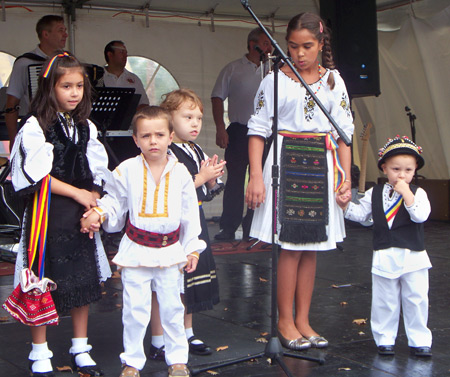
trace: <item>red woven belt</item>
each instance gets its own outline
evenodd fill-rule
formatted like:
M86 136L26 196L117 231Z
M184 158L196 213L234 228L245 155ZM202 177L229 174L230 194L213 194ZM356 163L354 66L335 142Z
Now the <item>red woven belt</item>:
M146 231L138 228L132 225L128 219L126 227L126 233L129 238L134 242L141 245L149 247L158 248L166 247L175 243L179 240L180 228L179 228L173 232L166 234L155 233Z

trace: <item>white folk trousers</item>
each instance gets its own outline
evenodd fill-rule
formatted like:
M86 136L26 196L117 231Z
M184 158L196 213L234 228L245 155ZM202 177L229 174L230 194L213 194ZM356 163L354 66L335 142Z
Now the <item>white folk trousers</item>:
M152 288L157 294L160 310L161 323L164 331L164 337L166 361L168 365L180 363L185 365L188 360L188 346L184 326L184 307L180 297L180 281L183 277L177 265L171 267L163 268L139 267L128 268L124 267L121 271L123 287L123 306L122 319L124 328L123 335L124 352L119 355L122 363L142 370L146 361L143 342L151 316L151 308Z
M428 316L428 292L429 288L428 273L428 269L422 269L417 271L404 274L397 278L391 279L372 274L372 293L371 326L374 339L377 346L384 345L394 345L398 330L400 315L400 309L402 309L404 324L409 346L414 347L431 346L432 340L432 335L427 326Z

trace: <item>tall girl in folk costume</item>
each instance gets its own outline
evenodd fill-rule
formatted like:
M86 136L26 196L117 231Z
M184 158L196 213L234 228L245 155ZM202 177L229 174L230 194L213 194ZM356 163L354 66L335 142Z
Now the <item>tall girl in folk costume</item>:
M336 249L336 242L342 241L345 236L343 215L335 200L336 194L346 193L351 189L350 178L351 151L338 136L327 118L288 66L283 66L279 75L278 127L280 178L280 196L277 209L279 243L281 247L278 269L278 327L280 342L287 348L298 350L314 347L320 348L327 347L328 341L314 330L309 324L309 312L314 285L316 266L316 251ZM303 13L292 18L288 24L286 38L289 54L296 69L348 137L351 138L354 129L347 92L342 78L334 68L330 44L330 35L323 21L315 14ZM273 152L269 153L263 170L261 162L265 139L272 134L274 74L269 74L262 82L255 98L255 112L248 123L250 171L250 179L246 195L248 206L256 209L250 235L266 242L271 242L272 226L268 219L272 217L271 167L273 163ZM322 64L318 61L320 52L322 56ZM296 311L293 316L293 303Z
M42 179L51 174L51 194L45 262L45 275L58 285L52 296L58 313L71 312L73 327L72 346L69 351L75 369L84 375L100 377L103 373L89 354L92 347L87 343L87 332L89 304L101 298L100 282L110 276L111 272L104 250L98 235L91 240L87 234L80 233L80 219L85 211L95 205L101 189L103 172L107 169L107 154L102 144L98 141L96 128L87 118L91 109L91 87L83 67L75 57L65 53L56 56L45 65L39 79L38 91L31 105L32 113L22 122L22 126L17 135L11 155L12 163L12 180L15 190L27 196L40 188ZM29 355L32 376L46 377L54 375L51 362L52 353L47 346L45 326L31 327L32 341L32 350ZM15 286L18 282L20 271L28 265L26 247L29 231L31 201L29 200L16 265Z

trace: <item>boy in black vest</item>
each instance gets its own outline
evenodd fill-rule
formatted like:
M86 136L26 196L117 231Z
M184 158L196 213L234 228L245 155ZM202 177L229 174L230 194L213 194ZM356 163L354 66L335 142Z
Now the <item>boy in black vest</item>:
M387 176L388 182L383 185L378 185L368 190L358 204L352 203L344 204L346 198L337 198L338 202L345 211L345 219L361 222L373 217L373 245L371 329L380 355L394 355L394 346L399 324L400 308L402 308L405 329L412 355L426 357L431 356L432 333L427 327L428 313L428 270L431 264L424 246L424 231L423 224L427 219L431 210L429 200L424 190L410 183L414 177L415 172L424 166L424 160L421 155L422 149L406 137L391 138L379 152L378 168Z

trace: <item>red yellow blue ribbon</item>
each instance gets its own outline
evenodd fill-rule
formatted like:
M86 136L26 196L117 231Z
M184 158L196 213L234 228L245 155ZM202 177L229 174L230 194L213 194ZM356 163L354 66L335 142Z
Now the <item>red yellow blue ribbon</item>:
M325 142L326 148L332 152L333 159L334 173L334 189L336 193L343 185L346 179L345 172L341 165L337 151L339 147L336 141L331 133L319 133L303 132L299 132L287 131L284 130L279 132L279 134L285 137L302 138L325 137Z
M56 55L52 58L47 66L46 70L44 71L43 76L44 78L48 78L47 77L53 65L55 60L59 57L70 56L67 52L63 52L65 53L58 54Z
M391 207L385 211L385 214L387 222L389 223L389 221L393 219L398 212L402 203L403 199L402 196L399 196L397 200L393 203Z
M44 266L48 220L48 216L50 205L50 184L51 180L48 174L42 181L41 187L39 193L36 191L34 195L32 216L31 221L30 240L28 250L29 269L31 269L36 258L36 255L39 255L38 260L38 275L41 280L44 276Z

